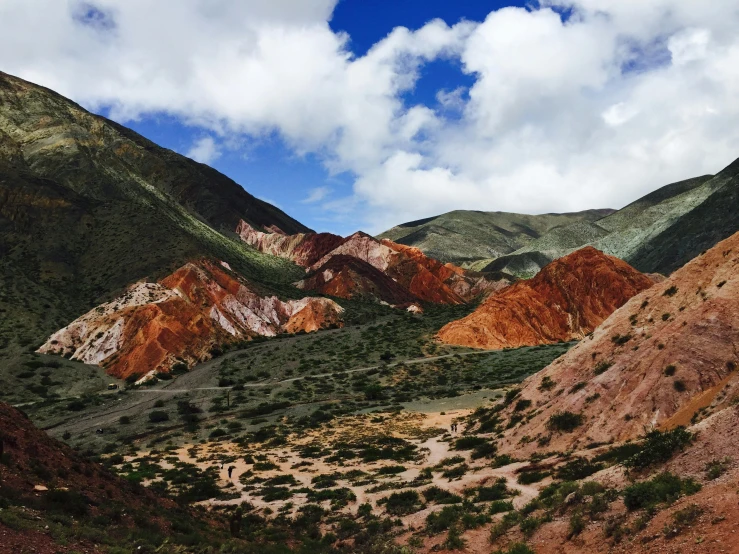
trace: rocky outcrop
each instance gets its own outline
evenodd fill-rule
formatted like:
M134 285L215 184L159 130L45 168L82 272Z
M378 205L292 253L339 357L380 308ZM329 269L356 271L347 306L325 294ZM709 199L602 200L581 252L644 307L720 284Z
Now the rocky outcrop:
M97 307L52 335L38 352L64 355L83 362L103 366L114 376L123 378L157 372L166 372L176 363L194 364L210 357L214 348L219 348L223 345L257 336L273 336L279 333L308 332L340 324L343 309L331 300L323 298L306 298L299 300L283 301L274 296L263 297L253 291L247 282L221 264L202 260L187 264L157 283L141 282L131 286L123 296Z
M507 279L490 280L479 274L467 271L451 264L444 264L423 254L419 249L394 243L389 240L378 240L362 232L358 232L346 238L326 233L288 235L259 231L242 221L235 231L245 242L262 252L289 259L307 270L308 276L296 284L301 288L341 297L369 296L386 303L404 305L416 301L450 304L460 304L509 284Z
M591 247L587 247L547 265L535 278L519 282L489 297L475 312L460 320L449 323L439 331L438 338L445 343L482 348L494 349L551 343L583 338L613 312L634 295L652 286L653 281L617 258L610 257Z
M301 289L309 290L332 296L351 299L360 298L371 298L395 306L403 305L408 306L419 299L387 275L365 261L352 256L340 254L331 257L322 265L310 273L305 279L298 282L296 286Z
M342 237L328 233L301 233L293 235L287 235L279 229L267 228L272 232L262 232L255 229L242 220L237 227L236 232L242 240L262 252L291 260L301 267L308 267L314 264L326 254L337 247L344 241Z
M681 268L665 281L639 294L610 316L594 333L548 367L524 382L519 398L532 400L532 417L519 426L507 431L501 446L504 450L525 454L536 449L538 438L548 442L548 449L562 451L592 442L624 441L639 436L647 430L685 425L708 416L707 424L720 420L719 414L725 408L736 411L732 404L739 390L739 232ZM550 425L550 417L559 412L569 412L580 415L581 424L569 432L559 432Z

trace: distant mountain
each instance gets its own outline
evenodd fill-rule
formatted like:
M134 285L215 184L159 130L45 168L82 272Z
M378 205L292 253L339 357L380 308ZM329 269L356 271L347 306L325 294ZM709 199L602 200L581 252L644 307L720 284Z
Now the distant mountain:
M621 258L643 272L670 274L700 253L739 230L739 164L738 160L715 176L708 175L665 186L618 211L597 221L577 223L555 229L510 254L499 258L480 269L484 271L502 271L529 278L550 261L588 244L608 254Z
M326 233L304 233L289 235L278 232L262 232L243 221L236 230L242 240L260 251L288 259L305 268L307 276L296 283L299 288L345 298L366 298L400 307L409 307L411 303L426 302L449 304L463 304L485 293L506 286L513 279L504 275L489 275L485 277L450 264L445 264L424 254L419 249L395 243L387 239L379 240L359 231L346 238Z
M532 279L518 282L486 299L473 313L462 319L449 323L439 331L438 338L448 344L495 349L552 343L581 339L630 298L653 285L653 281L621 260L606 255L590 246L548 264Z
M465 264L479 260L490 260L513 252L553 229L575 223L596 221L615 211L607 209L597 209L572 213L532 215L498 212L490 212L457 210L437 216L402 224L380 234L378 238L391 240L397 243L418 248L428 256L447 262Z

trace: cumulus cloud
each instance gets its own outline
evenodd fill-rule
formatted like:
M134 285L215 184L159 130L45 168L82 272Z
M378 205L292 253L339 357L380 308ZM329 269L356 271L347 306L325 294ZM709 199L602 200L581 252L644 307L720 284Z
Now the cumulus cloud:
M220 157L221 154L214 139L211 137L204 137L197 140L192 146L186 154L186 156L191 158L196 161L206 164L210 164Z
M715 171L739 156L739 51L739 8L734 0L544 0L532 8L507 8L491 12L484 21L448 25L436 19L415 30L396 28L359 58L350 52L350 37L332 31L328 23L337 0L161 0L154 3L143 0L4 0L0 5L0 68L52 88L92 108L111 107L113 117L124 121L164 111L229 141L277 134L298 154L315 153L331 173L347 172L355 177L352 194L321 205L326 211L374 232L404 221L459 208L537 212L620 206L667 182ZM437 90L435 106L408 101L426 63L447 59L474 81L469 89ZM206 138L195 144L190 154L204 161L218 154L216 142ZM306 203L319 203L327 196L321 188L306 192Z

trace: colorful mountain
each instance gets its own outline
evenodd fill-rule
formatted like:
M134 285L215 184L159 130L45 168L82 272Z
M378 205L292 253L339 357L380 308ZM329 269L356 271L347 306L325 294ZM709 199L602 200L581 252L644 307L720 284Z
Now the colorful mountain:
M552 343L583 338L632 296L652 286L653 281L617 258L610 257L591 247L586 247L551 263L532 279L518 282L490 297L470 315L460 320L449 323L439 331L438 338L444 343L494 349Z

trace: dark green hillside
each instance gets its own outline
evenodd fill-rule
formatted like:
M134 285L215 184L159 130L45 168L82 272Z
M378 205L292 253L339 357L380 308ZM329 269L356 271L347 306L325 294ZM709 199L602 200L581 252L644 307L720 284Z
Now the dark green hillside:
M724 183L721 187L701 204L680 218L677 222L662 233L645 243L635 256L630 260L634 266L646 271L653 271L667 274L679 268L686 262L733 234L739 230L739 159L713 178L716 185Z

